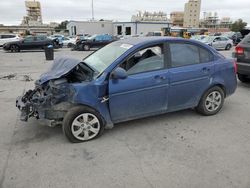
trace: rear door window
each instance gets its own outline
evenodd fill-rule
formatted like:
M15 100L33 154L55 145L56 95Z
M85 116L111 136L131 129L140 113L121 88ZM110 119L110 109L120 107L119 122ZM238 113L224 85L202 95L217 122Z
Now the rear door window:
M202 63L206 63L210 62L214 60L214 56L210 51L203 47L185 43L170 43L171 64L171 67L179 67L184 66L197 64Z
M172 67L178 67L195 64L199 64L200 62L199 52L199 48L197 46L189 44L181 43L171 43L170 46L170 50L172 63Z
M200 62L202 63L206 63L210 62L214 60L213 55L212 53L204 48L199 48L200 52Z

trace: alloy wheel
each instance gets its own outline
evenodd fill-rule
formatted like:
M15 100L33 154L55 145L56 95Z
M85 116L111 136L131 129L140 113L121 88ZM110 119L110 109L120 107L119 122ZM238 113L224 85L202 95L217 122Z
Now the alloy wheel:
M222 98L221 93L217 91L214 91L210 93L207 97L205 101L205 106L207 110L207 111L212 112L216 111L219 107L220 109L220 107L222 103Z
M78 140L85 141L89 140L97 136L100 131L101 128L100 123L98 119L94 114L88 113L83 113L78 116L73 120L71 128L71 131L74 137L78 139Z

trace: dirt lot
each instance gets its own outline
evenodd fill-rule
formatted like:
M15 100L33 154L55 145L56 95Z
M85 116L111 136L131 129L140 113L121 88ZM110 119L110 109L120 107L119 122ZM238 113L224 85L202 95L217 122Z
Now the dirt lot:
M35 120L24 123L19 121L19 114L15 106L15 98L25 90L33 87L33 83L30 79L36 80L52 63L45 61L43 52L6 53L0 50L0 77L13 74L7 78L0 79L0 157L0 188L37 188L58 187L63 188L76 187L108 188L129 187L144 188L148 187L193 188L250 188L250 94L250 85L239 83L237 92L225 101L224 109L217 115L212 117L203 117L190 110L183 111L129 122L116 125L112 130L107 130L102 137L87 143L77 144L70 144L63 135L60 127L52 128L38 124ZM54 56L67 55L81 59L88 54L84 52L73 52L66 49L59 49ZM230 56L231 52L222 52L225 56Z

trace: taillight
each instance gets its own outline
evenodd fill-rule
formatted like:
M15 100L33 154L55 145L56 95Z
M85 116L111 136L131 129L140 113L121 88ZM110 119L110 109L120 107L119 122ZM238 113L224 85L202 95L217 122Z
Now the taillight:
M243 48L240 46L236 46L235 51L236 49L236 54L244 54L244 48Z

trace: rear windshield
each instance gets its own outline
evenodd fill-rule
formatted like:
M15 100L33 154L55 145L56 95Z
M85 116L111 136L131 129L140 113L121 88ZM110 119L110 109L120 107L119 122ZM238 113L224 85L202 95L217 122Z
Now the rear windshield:
M241 43L244 44L250 44L250 35L249 35L245 36L245 37L242 41Z

